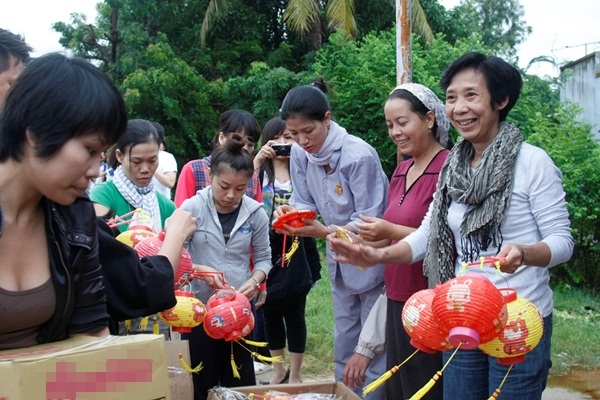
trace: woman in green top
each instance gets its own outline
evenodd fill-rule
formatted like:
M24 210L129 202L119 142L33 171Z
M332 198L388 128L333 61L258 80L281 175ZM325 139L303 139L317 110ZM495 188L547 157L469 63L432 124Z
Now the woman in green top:
M141 209L143 216L134 214L132 224L141 224L150 226L155 232L159 232L164 226L165 220L173 213L176 208L174 203L153 188L152 178L158 166L158 157L160 140L155 128L150 121L140 119L128 120L127 128L125 132L111 150L108 156L108 164L115 170L114 179L94 186L91 191L90 198L94 204L96 215L104 218L123 215L137 209ZM119 229L122 233L128 229L128 225L121 225Z

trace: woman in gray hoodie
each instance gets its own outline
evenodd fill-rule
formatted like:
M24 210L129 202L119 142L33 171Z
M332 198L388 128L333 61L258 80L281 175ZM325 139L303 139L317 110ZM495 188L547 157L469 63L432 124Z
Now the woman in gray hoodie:
M222 145L213 151L210 174L211 184L183 203L181 208L190 212L197 218L197 229L190 242L189 250L194 263L210 266L223 273L226 281L249 299L254 299L258 294L260 284L264 282L271 267L271 251L269 243L269 232L268 219L260 203L245 195L248 184L253 175L254 170L252 157L243 147L245 143L240 135L234 134ZM251 354L241 346L208 337L202 326L198 326L189 333L181 336L189 341L192 365L204 364L203 371L193 376L195 399L206 399L208 390L217 385L228 387L255 385L255 376ZM206 303L214 289L194 280L193 289L197 298ZM231 367L232 351L237 365L241 366L239 379L234 377ZM254 267L250 269L251 253L253 257Z

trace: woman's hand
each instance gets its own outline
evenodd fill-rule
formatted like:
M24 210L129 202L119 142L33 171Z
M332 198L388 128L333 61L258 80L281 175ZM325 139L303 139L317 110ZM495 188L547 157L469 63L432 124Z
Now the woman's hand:
M266 289L264 290L259 290L258 298L257 299L255 303L255 307L258 309L263 305L265 304L267 296L267 291Z
M329 242L330 248L335 254L332 258L338 262L366 267L380 264L382 259L382 253L380 249L358 243L350 243L338 238L332 234L326 237Z
M280 205L274 210L273 214L273 218L278 218L282 215L291 211L295 211L295 208L294 208L289 205Z
M523 265L526 261L526 255L525 246L517 244L511 243L507 243L502 246L500 252L495 256L500 259L500 271L511 274L515 273L519 267Z
M373 359L358 353L354 353L346 364L345 369L343 373L343 383L351 389L361 388L366 378L366 371Z
M358 233L362 239L372 242L383 240L389 240L394 238L394 232L396 225L381 218L360 215L361 222L356 222L355 224L358 230Z
M300 227L292 227L288 225L284 225L286 229L280 229L276 230L277 233L284 234L290 236L308 237L319 238L325 238L331 231L316 219L303 219L304 226Z
M192 265L193 270L207 275L202 275L201 279L205 281L208 286L215 289L221 289L225 288L227 284L222 273L214 268L205 265L193 264Z
M261 148L255 156L254 159L254 170L258 170L267 159L271 159L275 157L275 150L272 149L271 145L277 142L273 140L269 140L266 144L263 144Z
M258 296L260 291L260 287L261 283L265 281L266 277L265 272L255 270L250 278L239 287L238 291L248 298L248 299L252 299Z
M165 232L167 235L172 234L181 234L186 239L190 237L195 233L196 229L196 218L189 212L178 207L173 213L165 222Z

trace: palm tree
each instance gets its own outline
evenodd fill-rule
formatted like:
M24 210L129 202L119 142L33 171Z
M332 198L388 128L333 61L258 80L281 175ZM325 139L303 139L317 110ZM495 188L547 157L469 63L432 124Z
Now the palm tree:
M306 36L311 49L321 48L323 24L321 18L320 0L290 0L283 15L283 20L291 30ZM357 28L354 16L354 0L327 0L325 14L328 21L328 29L333 30L338 30L351 37L356 37ZM434 36L429 25L425 14L418 0L412 0L411 15L413 31L421 36L426 42L430 42ZM213 21L225 12L228 4L228 0L210 0L201 28L200 37L202 46L204 46L207 34Z

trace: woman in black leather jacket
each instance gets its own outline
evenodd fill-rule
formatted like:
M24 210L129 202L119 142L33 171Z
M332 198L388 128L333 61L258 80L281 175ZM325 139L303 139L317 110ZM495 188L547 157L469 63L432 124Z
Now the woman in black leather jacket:
M23 347L62 339L77 334L107 335L108 317L102 271L99 262L97 224L92 205L84 195L90 180L98 175L102 151L117 140L124 130L127 120L125 105L117 88L99 69L82 59L71 59L59 54L51 54L39 58L28 65L9 90L0 121L0 259L0 349Z

